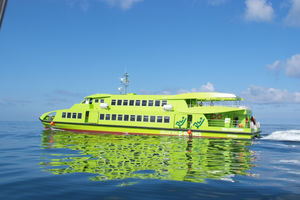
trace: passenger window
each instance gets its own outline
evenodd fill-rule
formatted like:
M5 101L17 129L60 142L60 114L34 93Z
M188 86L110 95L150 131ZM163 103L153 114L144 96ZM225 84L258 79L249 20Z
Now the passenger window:
M63 112L62 114L62 118L65 118L66 116L66 112Z
M146 106L147 104L147 100L142 100L142 106Z
M112 105L116 105L116 100L114 99L111 100L111 105L114 106Z
M95 99L95 103L99 103L99 99Z
M162 102L162 106L167 105L167 100L163 100Z
M164 123L169 123L170 121L170 117L168 116L164 116Z
M100 114L100 120L104 120L104 116L106 116L104 114Z
M128 104L128 100L123 100L123 106L127 106Z
M155 106L158 107L160 106L160 100L156 100L155 102Z
M155 116L150 116L150 122L155 122Z
M140 122L142 121L142 115L137 115L137 121Z
M130 115L130 121L135 121L135 115Z
M158 123L162 123L162 116L157 116L157 121Z
M106 114L106 118L104 119L109 120L110 120L110 114Z
M122 121L123 115L119 114L118 117L118 121Z
M89 103L90 104L92 104L93 100L94 99L90 98Z
M72 116L73 119L76 119L77 113L73 113Z
M103 103L104 103L104 99L101 99L100 102Z
M117 104L118 106L122 105L122 100L117 100Z
M133 106L134 104L134 100L130 100L129 102L129 106Z
M148 106L153 106L153 100L149 100L148 102Z
M82 113L78 113L78 114L77 118L80 119L82 118Z
M149 116L148 115L144 115L143 122L148 122L149 120Z
M115 120L116 120L116 114L112 114L112 118L110 119Z
M140 100L136 100L135 106L140 106Z
M71 118L71 113L67 113L67 118Z
M124 115L124 121L129 121L129 115Z

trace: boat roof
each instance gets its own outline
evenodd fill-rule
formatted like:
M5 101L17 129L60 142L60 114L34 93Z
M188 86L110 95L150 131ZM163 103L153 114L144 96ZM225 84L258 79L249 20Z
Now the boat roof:
M147 98L151 97L154 99L174 100L181 100L194 99L200 101L240 101L244 100L242 98L230 93L207 92L206 92L200 92L196 93L187 93L172 95L137 95L133 93L129 93L125 95L102 94L96 94L85 97L86 98L107 98L111 97L120 98L129 97L129 96L135 99L146 97Z

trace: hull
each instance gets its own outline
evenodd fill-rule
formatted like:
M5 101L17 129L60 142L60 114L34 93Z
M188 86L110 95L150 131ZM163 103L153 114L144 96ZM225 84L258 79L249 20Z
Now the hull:
M127 126L126 127L122 126L118 126L95 124L72 123L62 122L56 122L52 124L48 121L41 120L43 124L46 129L57 129L78 132L96 133L103 134L116 134L145 135L149 135L172 136L189 136L196 137L217 138L221 138L244 139L252 139L256 137L259 137L260 131L252 133L246 132L238 132L238 129L227 129L216 127L214 129L206 130L182 129L158 128L141 127ZM191 135L188 134L188 130L191 130Z

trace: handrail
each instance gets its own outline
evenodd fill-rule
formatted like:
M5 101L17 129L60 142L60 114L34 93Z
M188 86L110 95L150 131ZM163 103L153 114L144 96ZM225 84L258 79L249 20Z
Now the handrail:
M239 120L233 120L231 119L229 123L225 123L225 120L223 119L209 119L207 120L208 122L208 126L213 127L219 127L236 128L250 128L250 123L245 123L245 121Z

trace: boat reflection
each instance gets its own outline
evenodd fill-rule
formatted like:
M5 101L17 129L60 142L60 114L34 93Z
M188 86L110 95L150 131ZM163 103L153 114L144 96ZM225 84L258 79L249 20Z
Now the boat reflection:
M253 156L249 148L252 142L248 140L212 139L197 138L150 136L122 135L100 134L102 135L82 134L62 131L44 130L42 137L42 147L45 153L42 158L46 160L40 163L46 171L50 171L54 174L81 173L89 173L94 175L89 179L96 181L123 179L131 178L140 179L157 179L198 182L203 182L207 179L220 179L231 180L232 175L247 175L247 171L253 166Z

